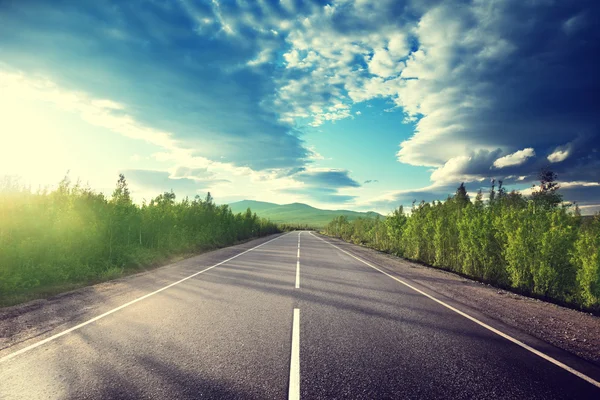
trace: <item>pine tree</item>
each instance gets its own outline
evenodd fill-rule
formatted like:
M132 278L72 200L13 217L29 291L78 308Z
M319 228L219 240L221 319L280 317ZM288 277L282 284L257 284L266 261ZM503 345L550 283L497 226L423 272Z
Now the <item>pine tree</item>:
M115 190L113 191L112 198L114 202L123 202L130 203L131 201L130 192L124 175L119 173L119 178Z
M533 191L531 197L535 204L536 208L551 209L555 208L562 203L562 195L558 193L559 185L557 181L557 174L547 168L543 168L538 175L540 182L539 188Z
M469 204L470 200L463 182L460 185L457 189L454 198L459 207L464 207L468 202Z

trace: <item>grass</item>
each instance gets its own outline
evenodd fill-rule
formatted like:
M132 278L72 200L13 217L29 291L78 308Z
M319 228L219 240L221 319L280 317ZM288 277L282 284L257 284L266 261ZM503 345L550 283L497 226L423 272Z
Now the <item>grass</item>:
M152 259L148 258L145 263L139 262L127 267L123 266L119 267L115 266L111 266L92 279L82 281L68 282L64 282L46 286L32 288L31 290L24 291L6 296L0 296L0 308L12 306L39 299L48 299L54 296L93 285L134 275L150 271L159 268L193 257L212 251L245 243L257 239L255 238L244 239L229 246L223 246L216 248L208 248L200 249L194 252L187 252L165 256L158 256Z
M268 235L280 231L276 225L249 212L235 215L227 206L216 206L209 194L203 199L175 201L175 193L169 192L161 194L147 203L140 205L132 203L124 176L120 176L117 187L110 198L78 184L72 186L66 177L54 191L43 190L35 193L8 180L0 181L0 306L6 306L37 298L50 296L68 290L120 277L162 264L177 257L229 246L244 240Z

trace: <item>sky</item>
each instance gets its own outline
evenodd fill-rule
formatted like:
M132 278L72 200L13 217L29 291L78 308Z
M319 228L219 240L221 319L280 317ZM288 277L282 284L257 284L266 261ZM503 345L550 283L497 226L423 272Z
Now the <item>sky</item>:
M576 201L587 215L600 209L600 3L595 0L537 0L407 1L193 0L72 1L0 0L0 176L13 176L33 188L55 185L65 175L109 194L123 172L137 201L148 200L170 189L180 198L211 193L219 204L249 199L279 203L301 202L328 209L374 210L386 214L400 205L409 206L414 201L444 200L463 181L470 194L489 190L490 179L503 180L505 187L529 193L541 167L557 172L565 200Z

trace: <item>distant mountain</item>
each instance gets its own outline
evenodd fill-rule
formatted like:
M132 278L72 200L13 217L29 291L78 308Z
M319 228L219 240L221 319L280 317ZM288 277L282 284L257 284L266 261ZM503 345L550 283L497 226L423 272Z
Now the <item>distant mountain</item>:
M347 210L326 210L320 209L301 203L296 203L281 205L273 203L249 200L245 200L229 204L230 207L234 213L245 212L248 207L260 217L267 218L276 223L303 224L315 227L323 227L334 218L341 215L346 216L350 221L360 217L367 218L375 218L382 215L375 212L359 212Z

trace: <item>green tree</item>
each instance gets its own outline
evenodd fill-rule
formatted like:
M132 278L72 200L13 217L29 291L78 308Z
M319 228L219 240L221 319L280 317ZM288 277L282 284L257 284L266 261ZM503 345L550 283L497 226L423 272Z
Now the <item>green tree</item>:
M573 263L576 269L576 278L578 286L578 294L581 304L587 307L591 307L600 305L600 213L594 217L593 221L588 224L583 225L580 229L573 254Z
M543 210L556 208L562 201L562 196L558 191L560 186L557 182L557 175L548 168L543 168L538 175L540 182L539 188L534 185L534 190L532 193L532 200L538 209L542 208Z
M578 208L559 207L562 201L555 173L545 170L540 173L540 186L529 199L516 191L507 192L501 179L496 192L494 179L491 183L490 198L486 205L481 189L471 203L464 183L458 187L455 194L444 201L422 202L416 205L414 201L409 216L400 207L382 221L361 219L351 222L336 217L326 228L326 233L350 241L393 253L438 267L458 272L484 281L512 287L524 292L600 311L600 215L593 222L583 222Z

